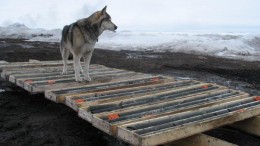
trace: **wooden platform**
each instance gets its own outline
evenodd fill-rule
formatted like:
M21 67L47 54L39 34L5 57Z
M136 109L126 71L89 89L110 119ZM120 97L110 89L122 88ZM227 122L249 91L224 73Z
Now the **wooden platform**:
M260 102L259 97L251 97L246 93L239 91L229 89L212 83L208 83L192 80L178 80L170 77L138 73L130 71L106 67L102 65L90 65L90 75L93 81L89 82L75 82L71 61L68 75L61 75L62 67L61 61L47 61L43 62L37 61L32 61L24 63L10 63L2 61L0 63L1 77L33 94L38 93L44 93L46 98L55 102L65 104L78 112L79 116L89 122L94 126L110 135L115 136L133 145L155 145L162 144L181 139L212 129L256 116L260 114Z

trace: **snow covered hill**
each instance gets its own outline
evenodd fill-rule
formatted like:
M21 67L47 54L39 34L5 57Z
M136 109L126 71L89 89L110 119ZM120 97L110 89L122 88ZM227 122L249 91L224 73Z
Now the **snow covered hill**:
M226 58L239 59L251 61L260 61L260 34L254 33L225 33L185 32L144 32L122 31L115 32L106 32L100 37L96 47L107 49L116 50L129 50L142 51L169 52L183 52L193 54L198 54L214 56ZM58 42L60 41L61 29L47 30L39 28L29 28L22 24L17 23L6 27L0 27L0 38L21 38L28 39L31 41Z
M61 30L59 29L47 30L40 28L29 28L23 24L16 23L5 27L0 27L0 38L17 38L28 39L32 41L37 41L54 42L58 42L60 38Z

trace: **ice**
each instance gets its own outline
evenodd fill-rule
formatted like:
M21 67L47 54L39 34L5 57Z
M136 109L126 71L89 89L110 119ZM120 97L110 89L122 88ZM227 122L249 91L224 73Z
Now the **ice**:
M225 58L236 59L251 61L260 61L260 33L236 33L228 32L230 33L210 32L191 32L193 31L185 32L153 32L131 31L123 31L113 32L105 31L100 37L98 43L96 44L96 48L100 48L114 50L126 50L143 51L166 52L182 52L192 54L213 56ZM22 38L27 39L30 41L58 42L60 41L61 35L61 29L46 30L41 28L29 28L22 24L17 23L6 27L0 27L0 38Z

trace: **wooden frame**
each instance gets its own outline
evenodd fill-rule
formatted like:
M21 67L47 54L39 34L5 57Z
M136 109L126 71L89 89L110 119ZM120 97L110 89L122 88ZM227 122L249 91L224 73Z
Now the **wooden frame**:
M174 78L162 76L156 76L111 68L108 68L102 65L90 65L94 79L91 83L84 82L80 83L73 81L73 68L68 66L70 75L58 76L62 69L62 61L45 61L31 60L28 62L23 62L9 63L4 61L0 61L0 65L1 77L25 89L31 93L45 93L45 97L55 102L64 103L68 106L77 111L79 116L89 122L94 126L111 135L116 136L134 145L154 145L163 144L174 141L173 143L192 146L192 144L199 145L207 144L209 139L218 145L229 146L234 145L199 133L229 124L234 123L232 126L249 133L259 136L260 126L260 104L259 97L251 97L246 93L229 89L212 83L207 83L191 80L175 80ZM214 113L214 109L221 110L229 105L240 107L247 105L246 100L251 102L244 108L232 111L228 111L227 113L199 119L199 112L208 111ZM173 88L137 93L132 95L127 92L136 91L142 89L155 89L164 85L169 85L173 83L182 83L184 82L192 82L197 83ZM176 104L180 104L181 106L175 109L171 107L170 110L164 110L155 112L147 116L142 116L138 117L139 112L160 110L163 107L169 107ZM74 98L84 98L87 96L97 96L100 95L112 95L98 99L77 103ZM137 115L112 123L109 116L114 115L119 116L124 114L127 118L129 113L134 113ZM213 100L205 100L202 98L224 93L227 91L238 94L229 94L227 98L217 98ZM110 110L105 110L95 113L90 112L93 107L97 109L101 106L109 106L116 105L114 109ZM175 117L183 117L188 119L190 115L197 120L176 124ZM140 125L155 122L159 122L163 121L165 122L149 126L131 130L126 127ZM157 101L154 97L158 98L162 96L185 92L188 93L172 98L161 98ZM138 101L146 101L126 106L116 107L123 103L134 103ZM189 141L185 140L175 141L184 138L192 136ZM166 125L169 127L158 128L158 126ZM182 103L193 103L193 104L182 105ZM117 94L122 92L128 93L121 95ZM203 89L196 93L197 88ZM172 121L166 122L168 117ZM95 80L96 75L100 80ZM173 126L168 124L173 122ZM215 87L208 90L209 87ZM187 92L191 90L195 92ZM72 65L72 62L67 63ZM240 121L236 123L233 122Z

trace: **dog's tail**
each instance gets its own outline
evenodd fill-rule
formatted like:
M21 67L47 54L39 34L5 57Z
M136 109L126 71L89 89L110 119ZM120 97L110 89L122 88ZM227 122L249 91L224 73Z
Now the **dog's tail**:
M65 42L68 40L68 36L70 25L65 25L62 31L61 37L60 48L60 52L62 53L65 46Z

